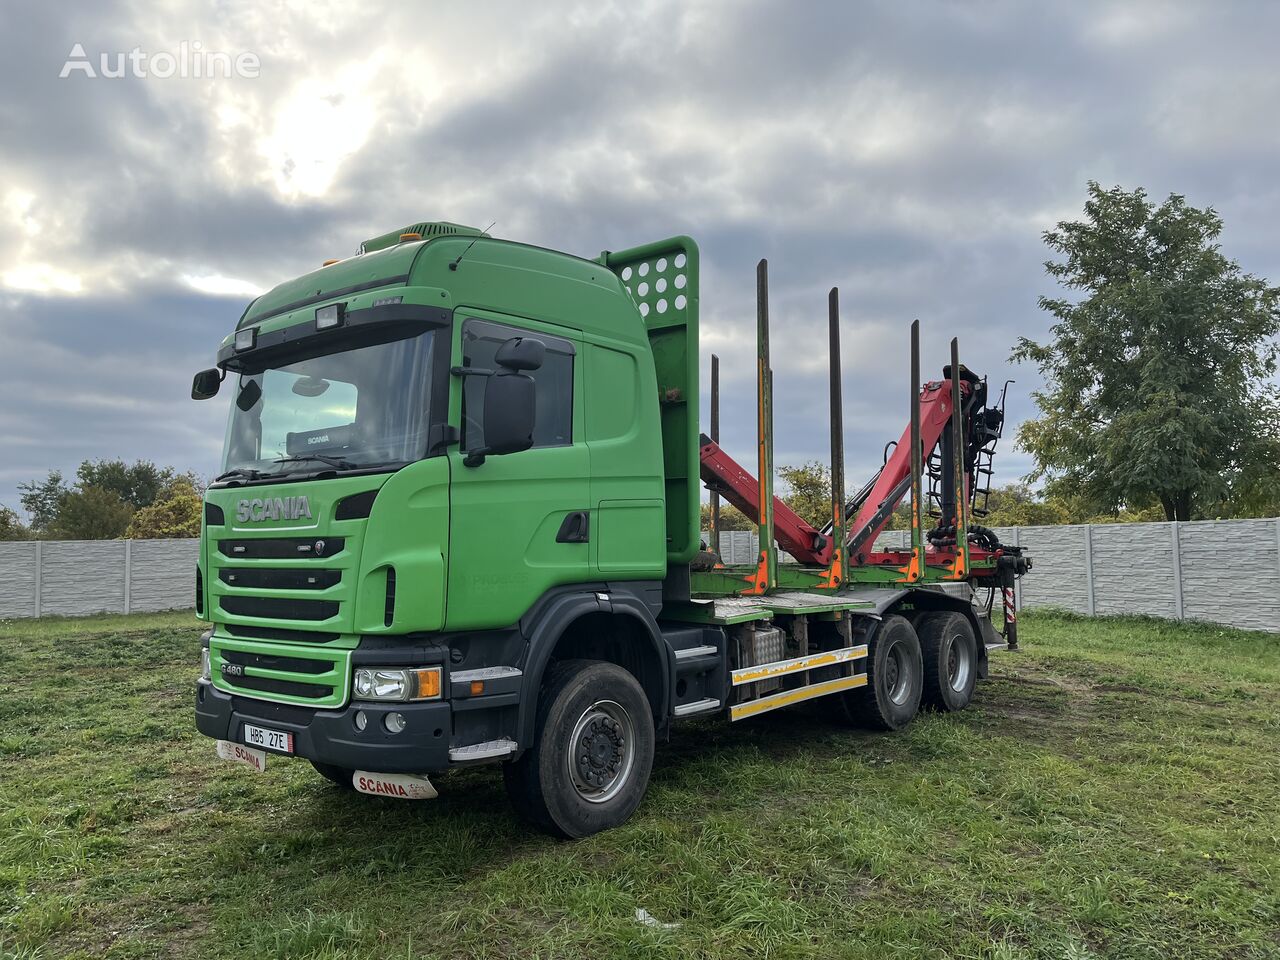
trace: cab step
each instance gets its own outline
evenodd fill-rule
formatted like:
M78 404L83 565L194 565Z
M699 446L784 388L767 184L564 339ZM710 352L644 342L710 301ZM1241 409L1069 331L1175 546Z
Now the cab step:
M516 742L507 737L449 749L449 759L454 762L460 762L489 759L505 756L515 752L517 748Z
M721 705L721 700L713 698L707 698L700 700L675 706L673 711L675 716L681 717L711 712L719 709Z
M705 656L712 656L718 654L717 647L710 645L702 645L681 649L675 651L675 656L678 661Z

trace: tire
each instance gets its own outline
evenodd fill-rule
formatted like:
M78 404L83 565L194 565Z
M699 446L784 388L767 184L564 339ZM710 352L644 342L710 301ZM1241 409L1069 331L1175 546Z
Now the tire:
M504 779L511 802L520 816L545 831L565 838L581 838L622 824L634 813L645 793L651 770L655 743L653 714L647 697L634 676L614 663L569 659L549 666L539 698L534 743L518 760L504 764Z
M342 767L315 761L309 761L317 773L340 788L347 790L354 790L354 786L352 781L353 771Z
M899 730L908 725L918 712L922 694L924 673L920 642L912 625L903 616L892 615L885 617L870 639L867 661L868 681L866 687L843 694L845 707L850 719L858 725L879 730Z
M978 672L978 653L976 636L968 619L958 612L928 612L917 619L916 624L924 661L924 680L923 703L934 709L951 712L965 709L972 700Z

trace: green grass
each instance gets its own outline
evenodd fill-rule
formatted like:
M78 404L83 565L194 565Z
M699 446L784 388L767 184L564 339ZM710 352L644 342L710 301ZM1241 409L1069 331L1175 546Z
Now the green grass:
M188 615L0 623L0 958L680 957L1275 958L1280 949L1280 638L1197 625L1028 614L1023 623L1024 652L998 654L973 708L957 716L927 715L898 735L870 735L842 728L817 709L771 714L743 724L699 723L682 726L659 750L650 794L632 823L580 843L553 842L513 821L495 768L468 770L442 779L440 800L416 804L342 794L300 762L272 761L265 776L215 759L212 743L193 732L192 691L199 627ZM641 926L637 907L676 928Z

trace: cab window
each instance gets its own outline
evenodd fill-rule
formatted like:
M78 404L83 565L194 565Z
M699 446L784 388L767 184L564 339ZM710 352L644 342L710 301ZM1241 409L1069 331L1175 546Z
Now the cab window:
M485 369L495 369L495 355L502 343L513 337L533 337L543 342L546 349L543 366L528 373L535 380L535 405L534 448L572 445L573 375L574 346L570 341L543 333L476 319L467 319L462 328L463 366ZM482 445L483 406L485 377L471 376L463 379L462 414L462 451L472 450Z

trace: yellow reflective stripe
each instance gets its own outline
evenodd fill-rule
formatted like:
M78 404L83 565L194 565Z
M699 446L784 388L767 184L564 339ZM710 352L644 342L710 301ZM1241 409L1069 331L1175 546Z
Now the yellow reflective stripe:
M732 685L735 686L796 672L861 659L867 655L867 646L864 644L756 666L738 669L732 672Z
M762 699L732 706L730 720L734 721L831 693L863 686L868 682L865 673L853 676L831 680L805 687L780 693Z

